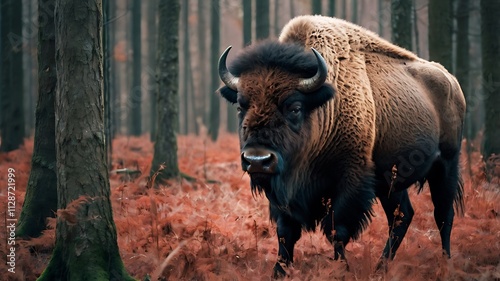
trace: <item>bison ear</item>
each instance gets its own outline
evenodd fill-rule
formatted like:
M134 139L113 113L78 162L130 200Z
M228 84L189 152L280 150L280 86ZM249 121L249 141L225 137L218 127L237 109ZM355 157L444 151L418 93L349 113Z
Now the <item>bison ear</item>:
M226 86L222 86L218 91L222 97L226 99L228 101L233 104L237 103L237 92Z
M319 89L312 93L307 95L306 103L310 110L312 110L316 108L321 106L330 100L335 96L336 91L332 85L325 83L326 84L322 85Z

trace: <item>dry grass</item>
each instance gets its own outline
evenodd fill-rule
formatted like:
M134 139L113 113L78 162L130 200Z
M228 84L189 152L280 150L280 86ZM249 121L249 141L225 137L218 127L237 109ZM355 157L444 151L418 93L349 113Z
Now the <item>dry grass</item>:
M189 136L179 138L179 158L181 171L195 177L197 181L175 180L158 189L149 189L147 179L152 158L152 146L147 137L135 138L119 137L114 143L113 169L126 168L141 170L143 175L135 176L111 173L112 204L118 233L118 241L123 260L129 273L139 279L149 275L154 277L161 276L166 280L269 280L277 254L275 227L269 222L267 198L259 196L252 197L247 176L242 173L239 164L238 139L231 135L223 135L216 144L202 138ZM375 273L374 268L389 232L381 205L376 204L374 221L358 240L348 244L346 248L350 271L346 272L343 263L332 261L333 249L320 233L304 233L295 250L295 262L286 280L321 280L325 279L366 280L500 280L500 188L497 181L486 183L479 154L472 154L472 178L465 176L465 215L456 218L452 234L452 259L446 259L441 256L439 233L433 218L433 210L428 188L419 194L412 188L410 194L415 212L413 221L394 261L390 263L387 273ZM50 227L42 237L28 241L18 241L16 275L6 275L5 263L0 264L0 272L10 280L34 280L46 266L54 243L55 219L49 221ZM7 154L0 154L1 171L9 167L16 168L17 208L19 214L29 173L29 165L33 143L31 139L20 150ZM6 202L6 190L0 190L0 215L5 218ZM6 256L5 231L0 233L0 255ZM6 172L1 173L0 182L6 182Z

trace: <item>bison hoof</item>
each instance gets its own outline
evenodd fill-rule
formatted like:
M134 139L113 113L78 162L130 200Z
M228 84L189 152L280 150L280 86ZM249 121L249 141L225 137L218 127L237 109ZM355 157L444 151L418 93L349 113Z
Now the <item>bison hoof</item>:
M279 263L281 262L277 262L274 267L273 270L273 279L281 279L285 277L287 275L285 270L283 268L282 264Z
M387 273L388 269L388 259L384 257L381 257L378 262L375 269L377 273Z
M351 271L350 270L349 264L348 263L346 259L344 258L345 259L341 259L338 261L342 264L340 265L343 265L343 269L347 272Z

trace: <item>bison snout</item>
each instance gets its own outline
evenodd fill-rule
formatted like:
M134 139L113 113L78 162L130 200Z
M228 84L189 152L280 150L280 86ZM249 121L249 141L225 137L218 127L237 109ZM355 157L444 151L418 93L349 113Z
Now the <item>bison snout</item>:
M244 151L241 154L242 167L244 171L248 172L249 174L256 173L269 173L271 174L276 173L278 163L278 159L275 153L265 149L250 148L242 150Z

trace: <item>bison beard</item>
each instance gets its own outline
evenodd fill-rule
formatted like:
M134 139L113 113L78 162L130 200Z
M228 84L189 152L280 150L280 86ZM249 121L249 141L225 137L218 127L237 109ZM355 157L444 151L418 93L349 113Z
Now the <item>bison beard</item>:
M356 239L371 220L375 196L379 198L388 220L389 235L378 266L386 265L385 260L393 258L411 222L414 213L406 189L414 184L428 182L434 207L434 217L440 232L443 251L446 256L450 257L450 236L454 214L453 203L463 208L463 189L458 171L458 164L465 107L465 100L456 79L438 64L425 61L357 26L338 19L315 16L303 16L295 19L286 25L278 41L266 41L245 48L232 63L230 72L225 66L229 48L223 53L219 62L219 74L225 85L218 92L229 102L238 104L242 169L250 174L252 193L264 193L269 201L270 217L277 225L278 248L278 261L274 268L274 277L286 275L285 269L293 260L294 245L301 236L302 230L313 231L320 225L324 234L334 247L334 258L345 260L344 248L350 239Z

